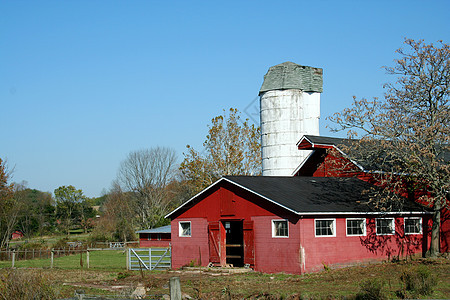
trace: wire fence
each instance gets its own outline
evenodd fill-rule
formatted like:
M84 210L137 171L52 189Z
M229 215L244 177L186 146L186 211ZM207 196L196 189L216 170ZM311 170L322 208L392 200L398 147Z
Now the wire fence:
M71 269L84 268L107 269L127 269L127 252L125 249L113 248L72 248L53 249L50 250L42 249L14 250L10 249L0 251L0 268L8 267L27 268L54 268Z
M52 249L25 249L21 250L11 249L4 249L0 250L0 261L11 261L13 257L16 261L20 260L39 259L47 259L51 258L53 252L53 258L58 258L63 256L72 255L80 252L81 251L86 251L86 249L81 249L70 247L64 247L66 248Z

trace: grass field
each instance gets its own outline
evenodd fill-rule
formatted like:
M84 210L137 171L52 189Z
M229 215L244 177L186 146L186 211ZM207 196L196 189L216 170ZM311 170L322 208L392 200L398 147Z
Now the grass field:
M55 260L55 269L49 269L49 260L36 260L20 261L16 263L18 272L38 274L50 282L53 287L57 289L60 297L71 297L76 289L83 289L89 294L103 295L107 294L122 295L129 294L140 283L147 287L148 293L156 295L168 294L168 280L174 276L180 277L183 292L196 299L321 299L354 298L360 287L361 282L366 280L383 282L382 288L388 298L399 298L398 292L404 288L400 279L404 273L419 267L427 269L438 282L431 295L414 297L417 298L429 298L450 299L450 260L444 257L433 260L418 259L413 261L392 263L388 262L326 271L302 275L274 274L264 274L256 272L241 274L232 274L213 268L150 272L128 271L125 268L126 255L121 251L92 251L91 256L91 269L80 268L80 256L76 255L59 258ZM8 272L8 268L0 269L0 275ZM0 267L7 267L8 263L2 262Z
M96 251L90 251L89 266L92 269L99 269L116 270L121 271L126 270L126 253L122 250L100 250ZM71 270L76 269L81 269L80 260L80 254L73 255L65 256L54 259L53 267L58 268ZM51 263L51 259L33 259L29 260L20 260L15 262L15 268L50 268ZM11 261L0 261L0 268L4 268L11 267ZM86 268L86 253L82 253L82 260L84 268Z

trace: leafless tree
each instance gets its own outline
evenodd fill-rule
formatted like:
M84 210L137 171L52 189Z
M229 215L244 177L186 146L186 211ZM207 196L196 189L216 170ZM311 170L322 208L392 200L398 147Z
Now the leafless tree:
M378 200L390 204L398 200L400 194L411 196L420 204L432 210L433 220L431 243L429 254L434 257L439 251L439 233L442 208L449 208L450 174L449 158L450 152L450 108L449 104L450 84L450 46L438 40L438 45L427 44L422 40L416 41L406 38L405 43L408 48L396 50L400 56L394 67L385 67L387 73L397 76L397 82L384 85L387 91L383 100L354 99L352 107L335 114L330 118L337 126L335 130L348 130L350 138L362 133L363 137L347 149L351 159L365 160L371 164L375 170L374 174L381 186L385 187L383 195L379 195Z
M167 187L174 178L177 169L176 160L176 154L173 149L161 147L154 148L131 152L125 160L121 164L118 173L118 182L124 191L132 193L133 198L136 203L137 211L140 217L140 225L146 227L152 227L157 224L167 211L170 203Z

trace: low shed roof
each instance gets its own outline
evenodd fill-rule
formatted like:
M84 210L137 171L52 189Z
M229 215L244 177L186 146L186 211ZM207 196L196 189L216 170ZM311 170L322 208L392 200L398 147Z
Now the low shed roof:
M171 225L166 225L161 227L150 229L146 229L135 232L137 233L171 233Z

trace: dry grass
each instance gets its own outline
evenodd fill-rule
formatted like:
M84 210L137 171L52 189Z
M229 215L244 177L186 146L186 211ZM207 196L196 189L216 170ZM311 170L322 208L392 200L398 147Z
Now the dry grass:
M385 283L384 287L389 298L397 298L397 293L402 287L400 277L407 270L420 266L427 268L438 280L437 286L432 294L426 298L435 298L450 299L450 261L444 257L434 260L417 260L410 262L384 263L340 269L302 275L272 274L264 274L255 272L240 274L220 273L205 269L201 272L197 271L185 271L145 272L143 279L139 271L96 270L28 269L20 269L24 276L38 272L52 283L62 297L71 297L76 289L83 289L90 294L111 294L122 295L129 294L139 283L143 283L148 289L148 294L167 294L169 278L175 276L180 277L182 288L182 292L195 298L208 299L293 299L314 298L354 298L358 291L362 281L369 279L379 280ZM9 270L1 269L0 276Z

